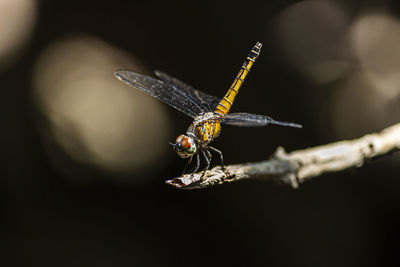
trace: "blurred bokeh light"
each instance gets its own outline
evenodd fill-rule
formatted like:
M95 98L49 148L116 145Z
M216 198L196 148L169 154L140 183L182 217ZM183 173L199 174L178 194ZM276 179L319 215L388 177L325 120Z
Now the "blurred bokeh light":
M351 70L351 66L348 61L351 57L351 51L348 44L347 31L350 22L350 18L337 2L333 1L323 1L307 0L288 6L277 18L276 22L278 35L283 52L286 56L304 75L317 84L321 84L333 81L346 75Z
M87 36L70 36L53 43L43 51L36 66L34 100L41 111L48 119L49 127L41 127L43 134L48 137L47 133L42 130L48 128L54 141L74 160L113 172L131 172L138 169L148 168L154 162L159 160L167 149L168 125L168 119L163 111L160 103L135 89L126 86L113 76L113 72L118 69L126 68L145 73L144 65L120 50L112 47L100 39Z
M22 50L25 46L31 35L35 25L36 15L36 0L0 0L0 70L6 68L21 56Z
M400 41L400 22L389 14L381 12L377 13L370 12L359 16L349 28L349 34L353 50L357 59L358 65L356 66L358 70L351 73L344 82L336 85L334 95L332 102L333 128L338 138L343 139L354 138L370 132L375 132L399 121L400 117L399 99L400 91L400 57L398 44Z
M287 7L278 17L276 23L278 36L282 51L288 60L306 79L314 84L313 89L325 89L324 93L313 93L321 99L316 112L320 112L325 109L323 102L329 106L325 115L320 117L319 125L322 129L327 128L331 129L328 135L336 139L344 139L355 138L362 135L379 130L399 120L400 116L400 109L396 108L400 91L400 77L399 73L400 65L400 56L397 45L400 41L400 23L398 19L387 13L370 8L369 12L361 12L355 16L351 17L351 10L345 5L339 1L320 1L309 0L296 3Z
M362 68L366 73L369 80L387 99L392 99L399 96L400 90L400 55L399 51L400 35L400 20L387 13L379 12L381 13L372 13L361 16L354 24L351 29L352 42Z
M378 131L388 126L388 118L385 106L386 102L386 98L381 94L376 89L370 82L367 76L364 72L359 72L354 74L337 88L336 89L331 99L331 111L334 135L339 139L353 139L368 133Z

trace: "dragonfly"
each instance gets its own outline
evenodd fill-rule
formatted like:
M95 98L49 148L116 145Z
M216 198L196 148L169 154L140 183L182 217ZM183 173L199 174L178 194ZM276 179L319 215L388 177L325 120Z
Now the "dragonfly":
M219 150L209 145L221 132L221 124L243 127L256 127L265 126L270 124L290 127L301 128L300 124L290 122L278 121L268 116L248 113L229 113L231 107L246 77L260 54L262 44L257 42L248 55L230 87L222 99L195 89L191 86L163 72L156 70L155 74L157 78L152 77L129 70L118 70L113 74L121 81L139 90L144 92L193 118L193 121L188 128L185 134L180 134L173 143L170 142L173 148L181 158L189 158L188 162L183 172L185 174L188 167L194 157L196 157L196 162L194 167L190 173L193 175L199 170L201 163L200 157L203 157L205 161L205 167L200 178L202 178L210 166L212 155L210 151L217 153L220 158L222 171L224 171L224 164L223 153Z

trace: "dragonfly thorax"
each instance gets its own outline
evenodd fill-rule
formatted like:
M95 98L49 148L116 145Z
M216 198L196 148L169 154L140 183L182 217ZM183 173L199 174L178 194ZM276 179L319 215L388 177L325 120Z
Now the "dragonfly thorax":
M222 117L218 114L213 112L207 112L196 117L191 125L188 130L188 133L190 133L196 137L196 141L198 142L200 146L206 145L218 136L221 130L220 122Z
M173 144L173 148L181 158L187 158L192 156L197 153L197 145L195 140L191 137L190 136L181 134L177 138L175 144Z

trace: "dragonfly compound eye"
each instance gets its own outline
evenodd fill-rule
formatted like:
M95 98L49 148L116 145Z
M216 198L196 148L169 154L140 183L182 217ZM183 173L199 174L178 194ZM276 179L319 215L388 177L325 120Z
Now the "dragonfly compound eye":
M189 150L191 146L193 142L193 140L192 139L188 137L185 137L181 139L180 143L184 149L188 150L188 148Z
M182 133L181 135L179 135L176 139L176 143L180 143L182 139L184 136Z
M175 140L177 141L174 147L175 151L177 152L180 157L185 158L189 157L196 153L197 149L196 143L192 138L185 135L181 135Z
M181 145L183 149L184 150L190 155L194 154L196 152L197 148L196 144L193 138L186 136L184 136L180 142Z

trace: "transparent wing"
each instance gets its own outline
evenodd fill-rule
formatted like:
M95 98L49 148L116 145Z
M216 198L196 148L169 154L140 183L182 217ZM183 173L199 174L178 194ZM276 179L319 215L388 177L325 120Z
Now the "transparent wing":
M260 115L247 113L231 113L226 115L226 116L222 118L222 123L229 125L244 127L258 127L265 126L269 124L273 124L278 125L299 128L303 128L300 124L288 122L284 122L278 121L275 120L270 117L264 115Z
M199 114L206 111L202 105L198 103L198 101L194 99L192 94L186 89L178 87L174 84L169 82L163 81L141 74L132 71L126 70L117 70L114 74L117 78L123 82L144 92L154 97L176 109L194 118Z
M204 109L203 112L210 112L214 111L218 104L221 99L217 97L207 94L201 91L195 89L191 86L183 82L178 79L167 74L163 72L156 70L155 73L158 77L166 82L173 84L176 87L180 89L185 91L191 98L194 101Z

